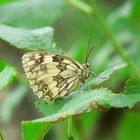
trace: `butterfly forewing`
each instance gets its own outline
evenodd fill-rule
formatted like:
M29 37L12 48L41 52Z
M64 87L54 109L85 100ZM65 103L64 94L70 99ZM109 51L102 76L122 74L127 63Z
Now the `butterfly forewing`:
M56 98L62 97L69 93L80 81L80 78L83 71L83 69L82 65L78 62L68 57L61 55L51 53L39 52L31 52L24 54L24 55L22 59L23 66L25 70L26 75L30 82L30 85L35 93L41 98L48 100L52 100Z

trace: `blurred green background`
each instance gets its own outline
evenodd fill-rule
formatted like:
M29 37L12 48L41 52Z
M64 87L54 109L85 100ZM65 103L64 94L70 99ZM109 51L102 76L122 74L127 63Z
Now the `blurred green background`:
M26 29L35 29L50 26L54 28L54 39L56 46L62 49L69 56L84 64L89 40L91 38L95 47L94 51L90 57L90 63L94 72L98 74L102 71L123 61L118 53L114 48L103 28L95 17L82 11L69 3L70 0L14 0L0 0L0 23L13 27L16 27ZM75 117L74 120L73 132L77 140L140 140L140 105L137 104L131 109L126 108L120 109L111 108L108 112L104 112L97 110ZM83 0L92 7L93 5L97 7L104 19L104 22L106 22L112 30L115 37L125 50L131 57L137 67L140 67L140 13L140 0L134 0L132 1L128 0ZM38 99L34 94L30 94L31 90L25 83L15 79L10 85L0 92L0 130L3 134L6 140L21 140L21 131L20 124L22 120L28 120L43 116L35 108L34 102ZM26 50L20 50L11 45L7 42L1 39L0 42L0 65L0 71L3 63L14 66L17 70L18 74L21 79L25 76L21 63L21 58L25 51ZM124 88L124 84L130 76L131 71L128 67L112 75L112 76L107 82L102 84L103 87L107 87L116 93L122 92ZM67 140L65 122L62 121L50 130L44 140Z

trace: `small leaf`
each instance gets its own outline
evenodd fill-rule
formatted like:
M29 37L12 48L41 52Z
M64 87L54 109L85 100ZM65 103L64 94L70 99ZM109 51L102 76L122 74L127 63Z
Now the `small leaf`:
M47 50L52 48L53 46L53 40L52 42L53 34L53 29L49 27L37 29L35 30L29 30L17 28L9 27L11 26L0 25L0 37L4 40L17 47L18 48L22 49L39 50Z
M27 87L25 83L21 83L20 81L20 83L16 85L17 86L8 92L10 92L6 99L2 101L1 100L0 111L0 120L4 122L9 122L13 115L15 109L21 102L25 96L28 92L28 85Z
M45 135L52 126L52 125L45 122L34 122L28 121L26 122L22 122L22 131L24 140L43 140L43 139Z
M11 66L5 63L0 61L0 63L2 63L0 67L0 71L1 69L0 74L0 80L1 78L0 83L0 90L1 90L7 86L15 77L17 74L17 73L14 67Z

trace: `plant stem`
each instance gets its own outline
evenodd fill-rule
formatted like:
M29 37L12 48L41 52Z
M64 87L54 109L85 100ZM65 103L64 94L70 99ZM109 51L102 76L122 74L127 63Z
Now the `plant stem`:
M72 117L69 117L67 120L67 126L68 136L68 140L74 140L73 136L72 135Z
M69 3L75 7L76 7L89 14L93 13L93 8L88 5L85 3L79 0L64 0Z
M1 132L0 133L0 140L4 140L4 138Z
M96 18L96 20L99 24L103 30L105 34L109 39L112 43L115 49L120 55L122 59L126 62L127 62L131 69L134 73L136 77L140 82L140 75L137 67L135 66L130 57L127 53L123 48L121 44L118 41L114 35L111 29L108 24L107 24L105 20L100 12L96 7L95 2L92 8L90 5L89 5L85 3L80 1L81 0L67 0L65 1L71 4L77 8L83 11L88 14L89 14L95 18ZM91 10L86 10L86 9L81 7L84 5L84 7L89 7L87 8Z

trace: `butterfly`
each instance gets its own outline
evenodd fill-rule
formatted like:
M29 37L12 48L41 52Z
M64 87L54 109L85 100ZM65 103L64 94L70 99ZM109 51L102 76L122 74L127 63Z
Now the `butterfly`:
M31 88L33 89L34 93L38 95L38 97L47 101L54 100L61 97L65 96L71 92L79 83L84 83L85 81L89 76L91 72L90 71L90 66L87 62L86 58L86 63L82 65L77 61L69 57L63 55L52 53L40 51L36 51L34 52L30 52L23 55L22 60L23 67L28 78L30 83Z

